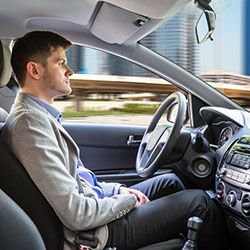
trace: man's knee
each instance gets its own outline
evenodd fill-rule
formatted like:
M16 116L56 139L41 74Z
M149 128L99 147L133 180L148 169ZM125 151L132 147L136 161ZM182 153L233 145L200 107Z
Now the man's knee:
M171 187L173 188L175 192L185 189L184 185L183 184L179 178L178 176L173 173L171 173L167 174L161 175L162 181L166 187Z
M205 191L197 189L191 189L189 190L184 190L184 195L186 199L186 203L189 205L190 209L189 211L192 211L193 215L198 216L204 219L207 215L207 214L210 209L210 204L212 201L209 196L205 193Z
M154 196L149 198L153 199L151 200L157 199L161 197L167 196L171 194L176 193L186 188L184 186L178 177L174 174L170 173L167 174L161 175L153 178L151 183L152 185L152 190L154 190Z

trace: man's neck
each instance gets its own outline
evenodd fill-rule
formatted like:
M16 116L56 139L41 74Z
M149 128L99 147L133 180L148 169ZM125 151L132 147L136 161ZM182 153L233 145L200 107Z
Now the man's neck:
M42 93L41 91L37 91L31 90L27 88L23 87L25 88L21 88L21 92L23 92L33 96L51 105L53 104L54 98L49 98Z

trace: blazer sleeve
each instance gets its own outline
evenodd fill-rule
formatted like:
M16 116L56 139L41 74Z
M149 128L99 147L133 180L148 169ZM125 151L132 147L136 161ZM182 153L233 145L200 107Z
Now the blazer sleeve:
M64 225L73 231L86 230L98 227L106 224L124 215L134 208L136 203L136 197L130 194L105 197L102 199L98 199L91 188L87 185L83 186L84 193L79 194L78 189L78 185L74 174L70 173L76 165L78 155L68 140L64 138L57 126L56 121L54 122L51 117L34 112L27 112L15 118L10 127L11 145L14 152L21 162L36 185L54 209L56 213Z

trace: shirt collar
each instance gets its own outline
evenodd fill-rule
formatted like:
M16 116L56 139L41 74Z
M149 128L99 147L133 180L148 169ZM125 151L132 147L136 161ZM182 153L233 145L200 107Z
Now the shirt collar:
M59 122L60 122L62 117L62 113L54 107L51 105L27 93L23 92L23 93L29 97L45 109Z

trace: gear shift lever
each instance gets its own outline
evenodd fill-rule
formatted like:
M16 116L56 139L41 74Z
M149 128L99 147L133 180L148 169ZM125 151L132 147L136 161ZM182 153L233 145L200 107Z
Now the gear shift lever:
M184 250L196 250L198 249L197 245L198 237L199 232L203 222L204 221L200 218L195 216L190 218L189 219L187 225L188 229L188 233L187 237L188 239L183 248L181 249Z

